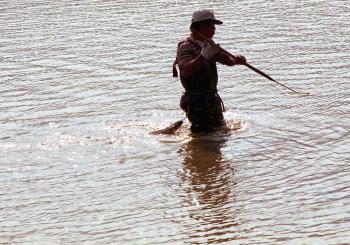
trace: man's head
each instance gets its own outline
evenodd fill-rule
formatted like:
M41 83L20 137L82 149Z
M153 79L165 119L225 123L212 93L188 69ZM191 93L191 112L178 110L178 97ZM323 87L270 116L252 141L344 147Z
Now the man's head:
M214 12L210 10L201 10L193 13L191 23L190 30L199 32L209 38L212 38L215 33L215 24L223 24L223 22L219 20L215 19Z

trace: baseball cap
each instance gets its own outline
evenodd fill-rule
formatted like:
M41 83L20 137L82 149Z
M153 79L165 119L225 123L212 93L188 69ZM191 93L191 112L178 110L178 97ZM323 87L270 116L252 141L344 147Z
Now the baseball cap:
M214 12L211 10L202 10L198 11L195 11L192 16L191 24L198 22L209 20L212 20L214 24L223 24L223 22L219 20L215 19Z

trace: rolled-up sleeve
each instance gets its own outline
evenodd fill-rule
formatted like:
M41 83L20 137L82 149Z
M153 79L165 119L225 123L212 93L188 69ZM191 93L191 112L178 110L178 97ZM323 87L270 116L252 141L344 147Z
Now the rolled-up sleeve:
M177 53L178 63L180 70L184 65L193 60L197 57L198 54L197 54L196 50L193 49L193 45L190 44L192 43L186 42L185 42L178 46Z

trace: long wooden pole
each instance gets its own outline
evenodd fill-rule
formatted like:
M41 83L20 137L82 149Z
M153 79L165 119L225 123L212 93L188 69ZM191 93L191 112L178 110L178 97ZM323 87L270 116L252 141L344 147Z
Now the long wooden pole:
M279 82L278 82L263 72L258 69L247 63L244 63L244 65L254 71L268 79L278 84L291 91L295 93L303 94L307 95L311 93L301 92L297 91ZM205 37L205 36L198 32L194 30L191 31L193 32L212 45L216 45L216 43L212 40ZM229 52L222 48L223 47L218 46L220 50L230 57L235 59L236 57Z

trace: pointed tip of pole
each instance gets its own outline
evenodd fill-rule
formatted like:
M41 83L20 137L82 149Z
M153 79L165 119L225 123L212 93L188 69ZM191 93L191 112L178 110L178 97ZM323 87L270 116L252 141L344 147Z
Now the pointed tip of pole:
M299 92L299 94L306 96L311 95L311 93L309 92Z

